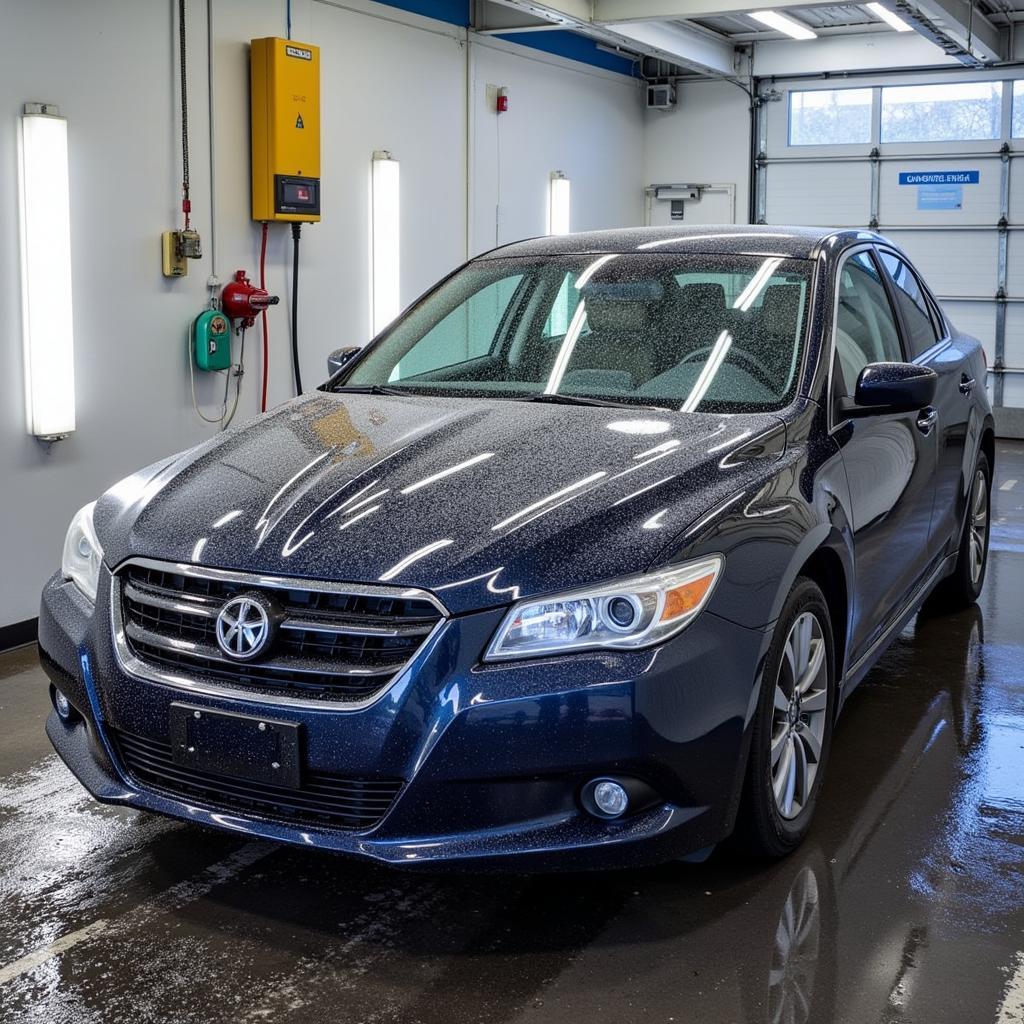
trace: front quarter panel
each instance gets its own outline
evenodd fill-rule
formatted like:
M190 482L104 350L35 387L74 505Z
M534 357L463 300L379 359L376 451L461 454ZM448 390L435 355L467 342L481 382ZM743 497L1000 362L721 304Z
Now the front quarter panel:
M718 502L667 549L663 561L668 564L715 552L725 554L725 569L706 610L748 628L764 628L775 622L795 581L811 557L822 547L830 549L839 560L844 578L841 584L851 607L853 571L852 538L849 509L850 495L838 445L827 433L823 408L807 401L787 425L787 445L781 459L764 466L761 476L743 489Z

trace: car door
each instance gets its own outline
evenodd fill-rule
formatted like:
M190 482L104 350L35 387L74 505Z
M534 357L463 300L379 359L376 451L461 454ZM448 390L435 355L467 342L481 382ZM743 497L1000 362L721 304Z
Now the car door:
M908 356L916 363L930 367L938 374L939 379L933 404L938 411L936 430L937 463L936 472L936 488L930 531L930 551L937 552L958 531L964 512L965 492L962 483L972 390L980 385L973 378L967 353L959 346L950 342L944 318L929 296L918 275L905 256L880 247L881 261L887 272L896 306L902 318L905 339L909 347Z
M925 575L929 566L928 541L935 485L936 437L933 408L897 413L882 411L848 417L843 406L852 400L860 372L870 363L906 360L898 317L893 307L884 271L870 246L847 255L838 272L830 388L832 433L840 445L850 490L850 516L854 539L855 576L850 645L851 665L867 652Z

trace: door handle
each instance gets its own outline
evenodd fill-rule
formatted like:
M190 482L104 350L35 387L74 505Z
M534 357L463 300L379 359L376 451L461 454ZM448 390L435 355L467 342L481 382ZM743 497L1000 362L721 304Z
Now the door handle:
M960 393L966 396L970 395L975 384L975 378L969 377L963 372L959 386Z
M938 419L938 410L934 407L929 406L921 410L916 421L917 428L926 436L931 432Z

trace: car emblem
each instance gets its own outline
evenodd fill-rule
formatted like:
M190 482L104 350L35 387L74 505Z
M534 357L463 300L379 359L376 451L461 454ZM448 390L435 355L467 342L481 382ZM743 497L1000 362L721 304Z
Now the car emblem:
M266 647L271 635L271 619L267 608L259 601L251 596L242 595L234 598L225 603L219 611L216 622L216 637L220 649L232 659L245 660L255 657Z

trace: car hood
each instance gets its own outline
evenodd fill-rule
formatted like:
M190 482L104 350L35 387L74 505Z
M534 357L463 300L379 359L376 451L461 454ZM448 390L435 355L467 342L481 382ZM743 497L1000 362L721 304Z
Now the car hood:
M766 431L785 442L782 421L771 415L684 414L671 411L530 403L507 400L318 393L284 405L276 411L121 482L98 501L95 517L97 532L110 567L132 555L270 574L351 582L384 582L433 590L455 613L634 573L652 566L686 526L779 455L782 447L760 443Z

